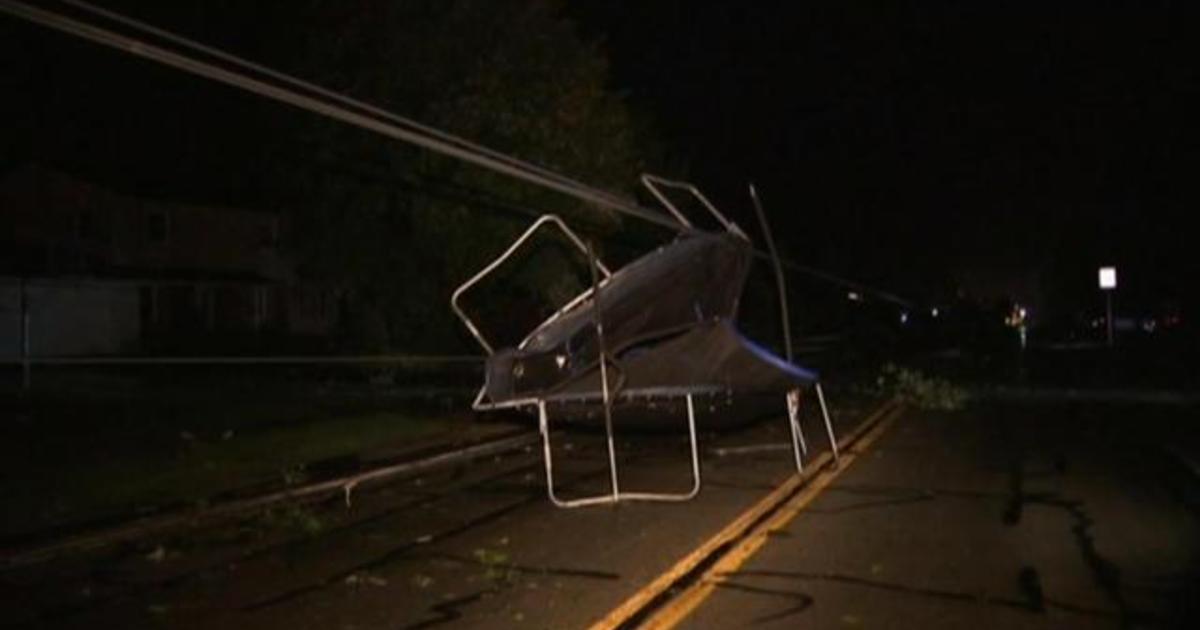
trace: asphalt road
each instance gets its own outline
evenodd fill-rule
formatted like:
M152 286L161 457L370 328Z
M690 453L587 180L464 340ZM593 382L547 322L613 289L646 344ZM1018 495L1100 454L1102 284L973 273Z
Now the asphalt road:
M435 474L356 492L349 509L338 499L311 510L280 510L230 526L143 542L98 554L0 574L0 626L30 628L359 628L498 627L568 628L585 626L630 595L794 472L790 451L777 449L723 457L707 452L704 457L704 489L698 500L685 504L638 504L571 510L555 509L546 498L540 449L529 449ZM622 439L623 490L681 491L691 484L683 418L677 432ZM605 491L609 475L604 443L598 434L575 432L557 439L557 472L564 497ZM704 449L786 443L789 434L783 418L731 433L701 436ZM876 403L841 400L834 407L841 429L848 430ZM821 437L813 408L804 419L814 443Z
M1198 480L1182 461L1198 452L1189 408L1126 408L1039 405L1022 407L983 406L949 414L909 410L735 572L715 578L717 588L682 623L695 628L766 627L1145 627L1182 625L1196 615L1200 530L1197 526ZM335 501L310 511L282 511L217 530L208 530L0 575L0 626L34 628L583 628L606 615L794 474L788 451L768 448L717 456L711 449L784 443L788 433L782 420L731 433L704 436L704 490L694 502L676 505L633 504L575 510L554 509L545 498L539 453L535 450L358 493L349 508ZM662 435L625 441L624 488L678 490L688 486L687 458L682 440ZM608 479L601 439L594 435L570 435L560 442L559 460L565 495L602 490ZM838 429L845 434L871 409L866 403L842 407ZM807 417L808 435L820 446L816 417Z
M735 571L719 576L712 596L682 624L694 628L1100 628L1195 627L1200 618L1200 520L1200 479L1192 465L1198 452L1195 410L1186 408L1043 406L991 406L954 414L909 412L861 458L756 554Z

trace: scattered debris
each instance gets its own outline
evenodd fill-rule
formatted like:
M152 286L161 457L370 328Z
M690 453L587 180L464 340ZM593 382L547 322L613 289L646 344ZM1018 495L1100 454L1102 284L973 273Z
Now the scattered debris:
M515 573L510 564L510 558L508 554L500 551L491 550L484 548L478 548L474 550L473 555L478 562L485 567L484 578L490 581L507 583L512 581Z
M733 447L714 448L710 451L717 456L722 457L730 455L742 455L778 451L790 451L793 446L789 443L779 442L781 443L771 443L757 444Z
M308 506L293 504L274 509L269 509L265 511L261 520L264 526L270 529L281 529L293 531L311 537L321 534L325 530L325 525Z
M417 574L409 581L413 586L419 589L426 589L433 585L434 581L432 577L422 574Z
M964 407L970 398L967 390L946 380L928 376L918 370L903 367L888 363L883 366L882 372L875 382L877 393L890 397L895 397L921 408L950 411L958 410Z
M161 545L159 545L152 551L144 556L146 560L156 563L161 563L166 559L167 555L165 547Z
M386 586L389 582L384 578L368 574L352 573L343 580L346 585L350 586L367 585L379 587Z
M289 487L300 484L307 480L308 476L304 464L292 465L281 470L281 474L284 484Z

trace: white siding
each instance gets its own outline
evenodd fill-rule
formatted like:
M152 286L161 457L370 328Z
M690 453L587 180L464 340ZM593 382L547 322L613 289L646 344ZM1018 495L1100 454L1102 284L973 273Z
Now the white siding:
M132 285L93 283L70 284L66 283L42 284L30 283L27 289L30 324L30 348L32 356L39 357L85 355L109 355L126 353L136 348L140 335L138 288ZM19 284L0 284L0 356L11 358L20 357L20 341Z

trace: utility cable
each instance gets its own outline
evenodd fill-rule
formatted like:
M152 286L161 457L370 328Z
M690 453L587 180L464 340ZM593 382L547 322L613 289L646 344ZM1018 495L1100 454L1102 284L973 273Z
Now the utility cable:
M439 139L559 181L571 185L582 185L561 174L537 165L494 150L395 113L287 74L241 57L151 25L80 0L59 0L60 2L96 16L101 17L192 50L202 53L327 98ZM598 194L605 195L618 202L629 201L607 191L587 187Z
M306 94L231 70L98 26L14 0L0 0L0 11L36 24L237 88L404 142L597 205L678 232L681 226L662 213L546 169L495 151L288 75L113 12L76 0L62 0L69 5L216 58L313 93ZM883 299L907 306L908 302L893 295L826 272L785 260L781 263L787 268L843 286L874 294ZM769 254L755 249L756 257L770 260Z

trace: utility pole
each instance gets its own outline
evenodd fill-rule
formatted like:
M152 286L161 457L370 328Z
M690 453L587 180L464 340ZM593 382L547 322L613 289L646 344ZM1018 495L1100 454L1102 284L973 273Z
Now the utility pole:
M1113 307L1112 309L1112 291L1105 291L1106 299L1106 311L1107 333L1107 343L1110 348L1113 346L1114 338Z

